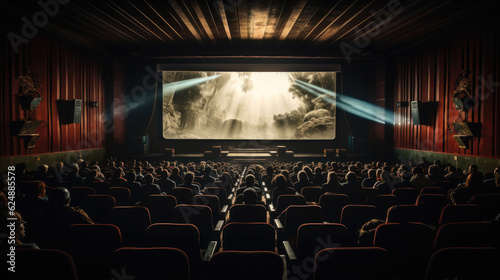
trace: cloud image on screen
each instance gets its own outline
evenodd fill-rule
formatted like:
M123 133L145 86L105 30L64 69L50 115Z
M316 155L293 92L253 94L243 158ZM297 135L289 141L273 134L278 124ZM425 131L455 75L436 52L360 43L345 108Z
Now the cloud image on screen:
M163 138L169 139L334 139L336 114L335 95L336 72L221 72L163 71Z

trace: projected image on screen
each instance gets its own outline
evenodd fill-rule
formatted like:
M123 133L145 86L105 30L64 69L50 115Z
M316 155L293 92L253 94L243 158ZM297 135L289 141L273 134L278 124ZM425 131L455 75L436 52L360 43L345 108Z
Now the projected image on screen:
M335 139L335 94L336 72L213 72L163 71L163 136L167 139Z

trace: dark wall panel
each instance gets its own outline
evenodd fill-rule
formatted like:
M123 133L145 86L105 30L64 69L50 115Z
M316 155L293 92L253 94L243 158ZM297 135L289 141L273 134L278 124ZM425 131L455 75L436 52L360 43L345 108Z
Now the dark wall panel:
M1 116L0 129L2 136L0 147L0 156L13 156L103 148L105 135L103 118L104 108L104 79L103 66L105 61L103 57L43 37L40 35L30 40L28 44L22 46L16 54L6 39L1 46L1 67L0 77L2 86L1 101ZM18 92L18 81L17 76L24 74L26 67L32 67L32 73L37 75L41 84L40 92L43 99L39 107L33 112L22 110L16 96ZM11 134L10 121L27 120L29 119L43 121L48 124L37 128L40 138L34 149L25 149L22 140ZM61 124L59 118L57 110L57 100L81 99L83 103L81 119L81 123ZM99 108L89 108L88 101L99 102Z
M394 102L419 100L430 105L428 122L424 125L413 125L410 107L402 108L393 107L396 114L394 130L394 136L395 148L412 149L425 151L449 153L469 156L492 157L500 157L500 146L499 141L500 127L499 112L500 98L498 94L498 87L500 79L498 57L500 51L498 31L498 27L493 26L418 51L391 59L391 63L395 70L394 79ZM454 133L448 133L448 126L459 117L459 113L454 106L452 96L455 89L454 84L461 70L469 70L472 83L472 96L476 103L466 114L467 122L479 124L481 133L471 139L468 149L460 149L453 138Z

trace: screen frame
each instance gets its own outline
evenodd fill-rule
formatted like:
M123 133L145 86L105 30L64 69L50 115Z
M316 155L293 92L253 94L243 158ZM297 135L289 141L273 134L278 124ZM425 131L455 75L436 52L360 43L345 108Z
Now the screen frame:
M336 90L338 95L342 96L342 80L341 63L326 62L322 59L306 58L243 58L239 57L235 58L224 58L175 58L165 61L156 64L156 71L158 79L156 90L159 97L160 109L163 103L162 89L163 71L186 71L225 72L335 72L337 77ZM280 143L292 141L315 141L319 142L330 141L336 141L338 135L337 130L338 126L336 117L335 128L335 137L330 139L262 139L258 138L252 139L228 139L224 138L194 139L164 138L162 133L157 134L161 141L219 141L232 142L251 141L278 142ZM160 121L159 126L160 131L163 131L162 114L159 114Z

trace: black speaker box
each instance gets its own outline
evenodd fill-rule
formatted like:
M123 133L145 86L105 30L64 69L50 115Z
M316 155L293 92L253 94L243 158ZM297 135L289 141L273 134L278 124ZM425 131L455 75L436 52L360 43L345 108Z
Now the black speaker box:
M74 99L72 100L58 100L57 105L58 105L58 109L60 121L61 124L81 123L82 106L83 104L81 99Z
M426 113L424 108L425 108L423 103L419 101L411 101L411 112L414 126L415 125L420 125L425 124L426 120L425 121Z

